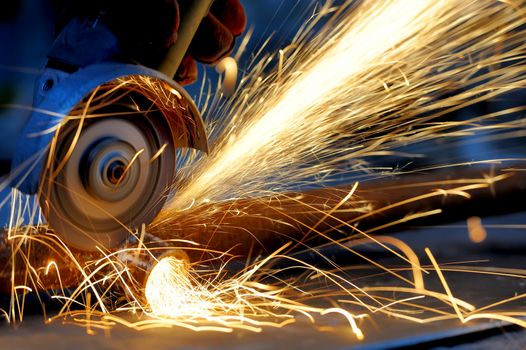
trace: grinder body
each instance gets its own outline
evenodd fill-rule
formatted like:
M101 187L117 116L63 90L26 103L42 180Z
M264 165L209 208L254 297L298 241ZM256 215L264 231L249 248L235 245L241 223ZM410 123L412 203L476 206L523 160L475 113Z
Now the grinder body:
M84 250L118 247L144 225L149 223L161 209L172 187L176 169L176 149L188 147L207 152L208 145L203 122L193 101L183 88L171 79L190 43L188 36L193 36L212 1L195 2L200 11L181 21L182 38L168 52L166 61L156 69L131 63L119 46L119 40L103 22L90 18L74 18L61 32L50 51L46 65L36 82L32 112L18 140L10 174L10 185L25 193L37 195L46 221L69 245Z

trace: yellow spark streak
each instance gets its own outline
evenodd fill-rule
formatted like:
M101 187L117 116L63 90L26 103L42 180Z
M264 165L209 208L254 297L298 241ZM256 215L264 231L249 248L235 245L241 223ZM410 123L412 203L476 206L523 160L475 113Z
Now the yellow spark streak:
M526 328L526 321L516 318L508 316L504 314L490 313L478 313L473 310L470 315L466 316L462 313L445 278L442 271L433 255L429 249L430 248L425 248L425 251L431 261L446 292L450 300L453 307L458 318L462 323L466 323L473 320L480 319L487 319L498 320L518 325L522 327ZM523 315L521 312L519 315Z
M125 168L122 174L115 185L114 186L115 188L119 188L118 187L125 177L128 172L131 168L140 155L146 151L143 149L139 149L141 150L137 151L128 164Z
M54 266L55 270L57 271L57 275L59 275L59 270L57 265L55 261L50 261L47 265L45 271L45 275L48 275L49 272L51 267Z
M350 314L349 312L339 308L331 308L321 311L321 315L326 315L332 313L337 313L343 315L348 321L354 333L359 340L363 340L364 336L362 332L357 326L354 315Z
M336 44L320 57L300 70L299 78L290 83L290 88L275 102L273 106L254 122L245 127L244 131L235 142L221 152L221 156L196 180L186 192L191 194L205 192L209 188L219 185L220 182L233 176L251 159L256 158L269 147L273 147L280 139L301 128L307 116L317 113L317 109L333 99L332 95L336 94L339 88L350 81L357 75L364 72L371 64L379 65L384 61L383 57L388 51L401 44L419 31L442 10L449 5L452 1L439 1L407 0L392 2L380 3L364 15L364 19L356 25L347 28Z
M152 157L150 160L150 163L153 163L165 150L168 145L166 142Z
M32 289L30 287L23 285L18 285L20 286L16 286L15 285L14 290L24 290L30 292L32 292Z
M442 284L458 317L462 322L466 322L464 316L461 311L445 278L436 260L431 252L429 248L425 248L425 251L431 261Z
M237 279L228 280L216 286L210 288L191 280L187 263L171 256L164 258L153 268L147 281L145 294L148 300L152 314L162 323L176 325L188 328L192 321L201 324L194 330L217 330L218 327L206 326L207 322L225 326L219 327L219 331L226 331L234 329L242 329L260 333L263 327L274 327L279 328L295 322L294 318L285 314L278 316L263 307L272 307L295 312L303 314L313 321L312 313L323 315L338 313L346 318L353 332L359 340L363 339L363 333L358 327L355 320L364 316L355 316L343 309L335 307L326 309L307 306L279 296L280 289L267 285L247 280L262 266L258 263ZM287 318L282 322L266 321L261 319L269 316ZM144 329L144 323L134 323L133 327Z

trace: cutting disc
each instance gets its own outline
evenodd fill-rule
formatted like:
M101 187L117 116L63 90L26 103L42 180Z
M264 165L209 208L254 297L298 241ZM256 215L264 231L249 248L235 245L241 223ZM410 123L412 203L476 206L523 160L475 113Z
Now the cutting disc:
M68 245L85 250L94 250L98 247L111 248L118 246L140 230L143 224L150 223L163 206L175 175L175 162L174 145L169 126L162 113L158 112L152 102L140 95L125 94L125 96L103 108L99 108L95 116L80 118L71 118L60 128L50 149L50 163L44 171L40 201L47 222Z

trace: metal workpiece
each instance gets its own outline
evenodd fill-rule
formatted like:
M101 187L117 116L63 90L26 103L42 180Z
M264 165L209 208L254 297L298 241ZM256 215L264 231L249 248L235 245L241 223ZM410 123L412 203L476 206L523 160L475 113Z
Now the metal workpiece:
M150 270L162 257L171 256L186 262L196 262L220 256L227 260L231 255L243 259L249 257L268 256L289 242L293 243L290 247L299 252L305 249L312 253L312 246L323 250L323 245L335 241L348 245L355 245L373 242L374 234L385 232L377 229L384 227L390 232L409 229L402 223L425 225L461 221L474 215L497 215L524 208L512 204L526 192L526 178L523 173L504 169L500 170L484 168L463 168L445 174L419 174L366 182L355 190L351 200L342 204L342 199L351 191L352 187L336 187L265 197L232 201L200 206L180 211L168 210L161 213L142 235L142 242L131 238L118 253L119 261L126 264L138 286L143 286ZM64 248L64 244L59 242L42 227L36 234L46 238L42 241L32 241L31 248L25 246L21 249L31 249L31 266L38 266L35 278L43 290L56 289L58 285L57 275L61 275L63 288L75 287L85 279L79 268L101 258L99 253L87 251L83 249L68 248L68 254L57 253L57 247ZM0 258L6 273L0 275L1 292L8 293L13 265L15 282L21 283L26 275L26 266L19 254L16 261L11 260L12 241L0 242L3 253ZM423 217L418 220L410 219L406 213L416 214L441 209L441 214ZM58 273L43 273L49 261L56 261ZM484 175L491 170L496 181L485 183ZM353 232L350 226L368 234L373 234L373 239L367 239L358 231ZM471 197L456 195L464 188ZM444 184L444 179L452 180L450 184ZM78 238L66 237L72 241Z
M164 210L147 229L149 233L163 239L180 239L198 243L199 247L189 245L187 252L193 260L199 261L210 252L226 252L239 257L267 256L289 242L298 251L335 242L352 242L353 238L360 239L364 237L363 233L372 234L397 231L412 225L425 225L446 223L475 216L496 215L523 209L524 205L516 205L526 191L526 178L523 173L505 168L484 167L461 167L457 169L427 174L410 174L360 183L355 189L353 185L318 189L295 193L283 193L272 196L228 201L199 205L183 210Z

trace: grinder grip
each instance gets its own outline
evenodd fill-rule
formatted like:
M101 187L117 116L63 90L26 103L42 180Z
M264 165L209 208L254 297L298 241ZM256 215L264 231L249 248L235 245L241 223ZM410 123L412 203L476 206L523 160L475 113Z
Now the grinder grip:
M197 30L204 17L207 15L214 0L194 0L189 1L184 13L181 13L181 20L177 40L168 50L163 61L157 70L172 78L174 77L186 53Z

